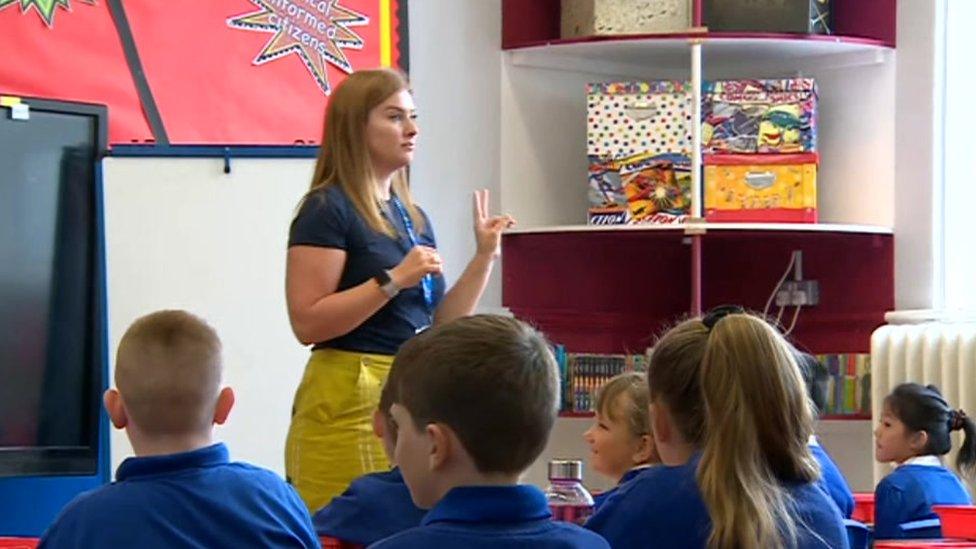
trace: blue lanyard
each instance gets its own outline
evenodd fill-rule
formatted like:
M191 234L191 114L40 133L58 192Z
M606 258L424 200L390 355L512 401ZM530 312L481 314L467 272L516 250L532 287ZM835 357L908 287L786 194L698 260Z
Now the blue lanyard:
M399 214L406 230L407 236L412 247L418 246L418 242L412 221L402 203L396 195L392 193L391 200ZM430 273L422 278L421 283L424 300L426 306L429 314L433 314L433 277Z

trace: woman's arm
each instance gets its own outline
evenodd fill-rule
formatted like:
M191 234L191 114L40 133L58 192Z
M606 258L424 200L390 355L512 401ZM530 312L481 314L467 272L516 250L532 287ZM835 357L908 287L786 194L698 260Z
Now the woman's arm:
M337 291L347 252L341 249L299 245L290 247L287 254L286 277L286 297L290 322L294 333L299 341L306 345L329 340L347 334L364 322L390 300L376 281L371 279L357 286L341 291ZM391 279L400 287L415 286L425 274L441 272L441 261L435 250L418 245L410 251L400 264L390 270Z
M435 312L434 323L439 324L473 314L486 286L493 267L494 260L500 253L501 236L504 230L514 225L516 221L509 215L489 217L489 190L475 191L473 209L474 229L477 246L476 252L455 284L447 293Z

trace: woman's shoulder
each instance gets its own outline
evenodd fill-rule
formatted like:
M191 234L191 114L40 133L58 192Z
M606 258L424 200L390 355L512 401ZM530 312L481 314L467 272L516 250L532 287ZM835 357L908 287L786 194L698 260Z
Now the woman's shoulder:
M336 185L330 185L317 188L310 191L302 198L297 217L309 216L314 217L326 216L333 218L346 218L353 209L352 203L343 189Z
M328 185L319 187L310 191L305 198L306 203L310 202L324 206L328 204L335 205L340 205L343 207L350 205L350 200L348 196L341 186L337 185Z

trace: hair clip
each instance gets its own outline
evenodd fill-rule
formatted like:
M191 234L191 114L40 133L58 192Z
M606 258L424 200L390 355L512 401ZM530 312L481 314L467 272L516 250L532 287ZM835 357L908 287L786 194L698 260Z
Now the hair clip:
M731 314L743 314L747 311L742 307L738 305L722 305L712 309L702 318L702 322L709 331L722 319Z
M965 421L967 417L966 413L962 409L958 409L950 412L950 431L962 430L965 426Z

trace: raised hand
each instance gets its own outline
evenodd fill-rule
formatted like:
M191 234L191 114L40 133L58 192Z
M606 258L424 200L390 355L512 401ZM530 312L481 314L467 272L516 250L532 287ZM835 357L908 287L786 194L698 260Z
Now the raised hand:
M515 219L509 215L489 216L489 204L490 198L488 189L483 189L474 192L473 211L474 230L477 246L477 254L497 257L500 252L501 234L507 229L517 224Z

